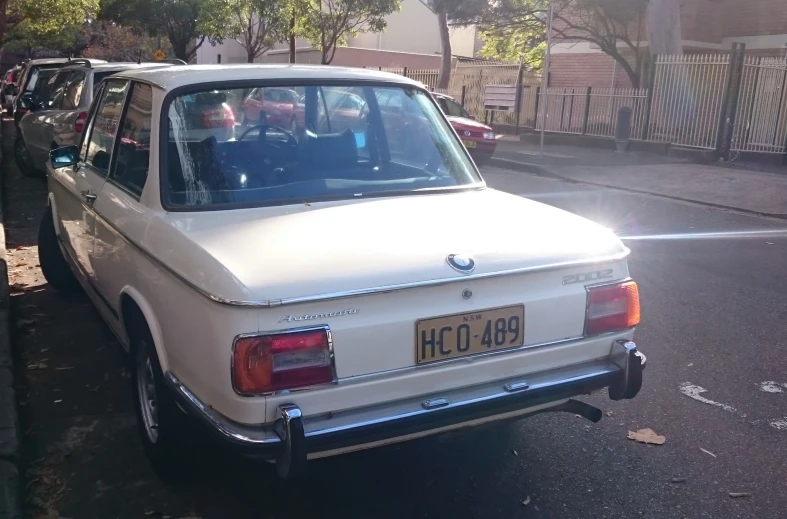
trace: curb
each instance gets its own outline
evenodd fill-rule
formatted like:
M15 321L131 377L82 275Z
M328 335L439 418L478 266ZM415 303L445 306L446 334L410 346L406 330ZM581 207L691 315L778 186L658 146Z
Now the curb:
M20 478L17 465L19 457L19 421L17 413L13 374L13 360L10 333L10 295L7 266L3 207L0 200L0 281L0 517L11 519L22 519ZM0 181L0 186L4 183L5 167L2 163L2 152L0 148L0 173L3 177ZM4 188L0 187L0 195Z
M635 194L639 194L695 204L707 207L732 211L755 216L787 220L787 214L777 213L770 213L709 202L695 200L688 198L623 187L607 184L579 180L556 174L548 170L545 166L496 157L492 157L487 164L501 168L519 171L557 180L568 183L586 185L605 188Z

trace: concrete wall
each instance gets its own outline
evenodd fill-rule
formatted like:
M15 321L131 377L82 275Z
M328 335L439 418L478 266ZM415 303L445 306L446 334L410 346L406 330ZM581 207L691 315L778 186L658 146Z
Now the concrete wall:
M435 69L439 68L440 62L440 55L431 55L347 47L337 49L332 65L339 66L364 67L373 68L381 67L386 68ZM297 63L319 64L321 55L319 51L306 47L297 50L296 59ZM259 62L273 63L287 63L290 55L285 51L277 51L263 57Z

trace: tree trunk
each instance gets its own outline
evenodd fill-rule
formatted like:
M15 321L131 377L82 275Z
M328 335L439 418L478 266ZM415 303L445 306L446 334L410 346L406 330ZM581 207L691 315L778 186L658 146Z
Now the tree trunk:
M184 41L171 41L170 42L172 46L175 57L184 61L188 63L189 59L189 53L187 48L188 44Z
M447 13L441 10L437 13L441 44L441 49L442 53L440 70L437 82L437 89L445 90L449 87L450 79L452 57L452 53L449 30L447 20Z
M254 55L255 53L251 45L250 45L248 49L247 50L247 63L254 63L254 60L256 56Z
M680 0L649 0L646 12L646 21L648 42L651 54L683 54Z
M650 55L683 55L680 0L649 0L645 15ZM667 103L667 109L674 113L666 119L674 122L675 127L666 130L678 133L694 124L696 109L694 95L687 65L674 64L676 65L662 68L662 84L672 85L668 91L663 91L661 95L669 95L671 102ZM651 59L651 67L655 65Z
M295 29L296 19L295 8L293 8L293 12L289 24L289 63L296 63L296 47L295 42L296 38L295 33Z

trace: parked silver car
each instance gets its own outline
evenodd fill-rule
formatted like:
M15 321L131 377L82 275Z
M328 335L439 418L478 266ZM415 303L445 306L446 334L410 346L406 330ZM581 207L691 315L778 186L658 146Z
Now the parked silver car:
M32 176L42 175L45 170L50 151L60 147L78 144L87 119L90 106L98 86L103 79L115 73L132 69L173 66L169 63L110 63L94 64L87 60L73 60L62 65L47 81L42 87L37 101L29 101L29 113L20 120L14 151L16 161L20 169L25 175Z

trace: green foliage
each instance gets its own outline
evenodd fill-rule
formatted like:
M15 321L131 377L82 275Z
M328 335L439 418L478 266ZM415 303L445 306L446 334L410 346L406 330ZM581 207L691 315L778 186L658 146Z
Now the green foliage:
M289 23L293 6L291 0L231 0L229 10L230 25L227 29L228 34L236 40L247 52L247 60L251 62L278 43L285 40L289 35Z
M131 2L127 0L105 0L101 12L101 18L136 27L153 35L166 35L173 49L175 56L189 62L196 54L197 49L206 41L214 45L222 41L230 28L231 0L138 0Z
M381 32L385 30L387 23L384 17L400 9L400 0L297 0L296 7L299 19L296 29L299 35L303 36L313 46L322 51L322 64L328 64L332 61L337 47L346 44L347 38L365 32Z
M481 31L481 38L484 42L484 46L480 52L481 56L493 60L507 62L518 62L521 58L525 66L537 70L543 68L546 49L546 42L543 32L529 30L512 27L507 27L496 29L486 29Z
M0 13L0 17L4 18L5 23L0 25L0 41L4 44L11 42L13 48L60 48L72 44L79 27L96 14L99 8L99 0L8 0L5 11Z

